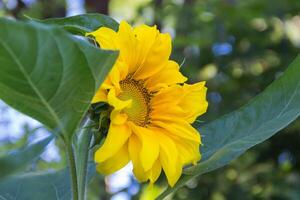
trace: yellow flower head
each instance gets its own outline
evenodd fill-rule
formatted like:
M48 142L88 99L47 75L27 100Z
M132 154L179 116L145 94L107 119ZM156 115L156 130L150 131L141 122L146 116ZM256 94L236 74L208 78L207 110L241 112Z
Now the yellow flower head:
M110 127L104 143L96 152L94 159L98 164L97 168L100 173L110 174L124 167L128 162L132 161L134 175L140 181L146 181L155 182L163 169L165 173L169 184L172 187L180 177L184 165L195 163L200 159L199 145L201 144L200 135L191 125L198 116L206 112L207 107L205 82L201 82L191 85L184 83L187 79L179 71L179 64L169 59L171 52L171 38L169 34L160 33L155 26L151 27L144 25L133 28L124 21L121 21L118 32L106 27L102 27L87 35L93 35L102 49L119 50L120 54L112 70L94 97L92 103L103 102L108 103L112 109L110 116Z

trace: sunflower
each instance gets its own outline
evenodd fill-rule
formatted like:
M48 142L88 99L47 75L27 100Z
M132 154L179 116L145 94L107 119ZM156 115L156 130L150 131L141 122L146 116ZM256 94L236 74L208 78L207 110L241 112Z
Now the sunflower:
M196 129L191 126L198 116L206 112L208 104L206 100L206 91L205 82L200 82L192 85L186 84L187 78L179 72L179 64L169 59L171 52L171 38L169 34L159 32L155 26L142 25L132 28L127 22L122 21L117 32L109 28L102 27L95 31L87 34L94 37L102 49L119 50L119 56L110 73L93 98L92 103L105 102L111 107L109 131L103 145L95 152L94 159L97 164L97 170L101 173L110 174L122 168L132 160L134 176L141 182L146 181L155 182L163 170L170 186L174 186L181 174L183 166L196 163L201 157L199 150L201 142L200 135Z

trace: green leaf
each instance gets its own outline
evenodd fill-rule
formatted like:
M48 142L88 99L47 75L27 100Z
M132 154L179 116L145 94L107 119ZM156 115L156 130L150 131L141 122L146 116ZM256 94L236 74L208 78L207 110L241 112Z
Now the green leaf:
M10 177L0 182L0 199L7 200L70 200L72 195L71 192L70 178L69 173L67 168L63 170L50 172L32 173L28 173L28 174ZM95 169L94 165L89 165L89 174L88 179L91 179L92 175L95 173Z
M119 26L117 22L110 17L105 15L99 14L95 14L89 13L91 14L85 14L63 18L50 18L45 20L41 20L33 19L32 20L42 23L48 24L57 25L74 34L80 35L84 36L87 32L91 32L101 27L107 27L117 31Z
M14 108L34 118L44 124L53 132L69 140L90 105L91 99L113 65L118 55L117 52L102 50L93 46L86 41L73 37L61 29L56 27L43 25L38 23L30 23L18 22L4 19L0 19L0 92L0 98Z
M227 164L253 146L262 142L270 137L288 125L300 115L300 56L298 56L281 77L274 81L266 90L256 97L249 103L238 110L222 117L206 125L200 129L203 141L203 146L201 147L202 159L198 165L185 169L184 172L185 173L173 188L169 188L157 199L162 199L182 186L192 178L219 168Z
M24 148L16 150L12 152L6 156L0 158L0 178L7 176L23 169L30 164L43 152L45 148L53 138L54 137L50 136L34 144L28 146Z

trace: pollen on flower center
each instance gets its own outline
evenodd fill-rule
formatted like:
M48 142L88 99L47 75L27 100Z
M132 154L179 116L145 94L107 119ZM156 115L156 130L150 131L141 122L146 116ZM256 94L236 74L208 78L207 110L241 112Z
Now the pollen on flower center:
M127 78L121 81L120 80L120 85L122 92L118 95L119 99L123 100L127 100L131 99L132 101L131 107L123 109L123 110L127 115L129 120L140 126L147 126L150 122L150 116L151 106L150 108L151 95L149 91L145 87L143 81L139 81L132 79L129 75Z

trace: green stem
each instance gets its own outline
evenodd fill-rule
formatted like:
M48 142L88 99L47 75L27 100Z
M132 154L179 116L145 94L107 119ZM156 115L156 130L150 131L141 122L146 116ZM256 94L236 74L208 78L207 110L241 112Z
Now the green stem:
M91 140L93 135L91 130L94 126L89 126L93 123L90 119L85 123L84 127L90 127L83 130L79 136L79 143L77 152L77 168L78 182L79 196L79 200L83 200L85 199L86 185L87 181L88 163L89 153Z
M70 172L72 185L72 199L74 200L78 200L78 184L77 180L76 165L74 153L72 143L70 142L66 142L66 149L69 165Z

